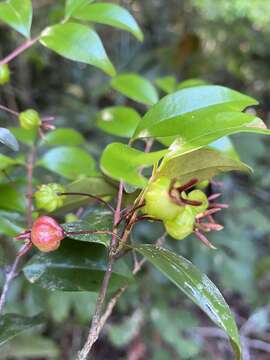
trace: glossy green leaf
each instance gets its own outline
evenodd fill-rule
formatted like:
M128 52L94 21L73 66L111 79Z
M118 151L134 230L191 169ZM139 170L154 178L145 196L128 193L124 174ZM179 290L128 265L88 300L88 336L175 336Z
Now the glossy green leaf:
M208 180L221 173L231 171L239 171L250 172L251 170L248 166L238 160L231 158L216 150L204 148L170 159L166 159L161 166L158 173L158 176L167 176L172 179L175 178L179 179L183 184L194 178L200 180L198 181Z
M89 231L112 231L113 223L113 215L110 210L102 209L96 209L88 214L89 215L83 217L83 219L76 222L70 223L62 224L62 226L66 232L66 233L70 232ZM107 234L84 234L70 235L66 234L70 238L75 239L81 241L99 243L107 247L110 243L111 235Z
M107 251L104 246L96 244L73 240L66 238L62 243L60 247L57 251L49 253L39 253L30 260L23 269L26 278L32 283L40 286L49 290L78 291L98 291L101 285L107 266ZM113 272L110 284L110 290L114 291L119 288L124 286L132 282L132 274L125 262L121 258L114 266Z
M200 132L204 132L200 129L214 130L218 123L231 120L233 125L235 121L231 119L238 114L237 112L242 110L249 106L258 104L256 100L231 89L220 86L210 85L189 87L168 95L163 98L146 113L139 125L135 133L134 137L146 137L153 136L158 137L179 136L187 137L187 133ZM242 120L241 124L251 122L251 119ZM222 117L225 112L230 115L222 119Z
M94 172L95 168L95 162L93 158L86 151L76 147L62 146L50 150L44 155L38 164L60 175L69 179L75 179L82 175L90 175Z
M140 173L140 169L144 167L149 167L153 165L159 161L167 152L167 150L157 151L158 152L145 153L120 143L113 143L108 145L104 151L101 158L101 168L104 173L108 176L113 178L117 180L122 180L126 182L131 185L142 187L147 184L147 179Z
M112 88L116 90L125 96L135 101L148 105L154 105L158 100L158 96L157 92L155 88L150 81L134 73L127 73L116 76L118 77L113 78L111 84Z
M13 237L19 234L23 229L23 227L17 224L17 222L13 219L13 215L11 213L11 215L7 212L5 213L1 211L0 212L0 234L3 234L8 236Z
M40 40L41 44L68 59L85 63L98 67L110 76L115 76L115 70L107 55L102 43L97 33L86 26L81 24L70 22L56 25L47 28L42 32Z
M16 314L13 314L9 313L11 314L6 314L1 316L0 319L0 346L4 344L4 343L18 335L24 331L29 329L35 326L40 325L44 323L44 318L42 315L38 315L31 317L27 317Z
M120 29L125 30L133 34L139 41L143 41L143 34L141 30L133 16L124 8L118 5L110 3L96 3L98 4L93 4L79 7L74 13L74 16L79 19L113 26Z
M197 79L195 78L193 79L189 79L182 81L178 84L176 86L175 90L178 90L182 89L197 86L206 85L209 83L201 79Z
M8 0L0 3L0 20L4 22L20 33L26 37L30 37L30 33L32 20L32 2L29 0Z
M89 177L78 180L73 182L65 186L67 192L74 192L89 193L95 196L102 197L112 196L116 193L116 189L111 185L102 177L96 177L92 176L94 177ZM78 195L74 196L74 195L67 196L65 198L63 206L56 211L59 212L64 212L86 205L91 202L95 202L97 201L89 197Z
M81 134L77 131L73 129L69 128L60 128L53 131L48 132L42 141L41 144L47 146L57 146L64 145L75 146L83 144L85 140Z
M4 128L0 128L0 143L4 144L5 145L12 149L14 151L18 151L19 149L19 145L14 135L8 129Z
M232 142L228 136L224 136L226 137L223 137L210 144L209 147L213 148L224 153L230 157L235 158L233 159L239 160L240 158Z
M140 115L133 109L129 107L121 106L110 107L106 108L98 113L97 118L97 124L99 128L108 133L113 135L125 137L129 138L133 136L134 132L138 125L141 119Z
M226 332L231 341L237 360L241 360L241 345L237 327L234 319L229 307L218 289L210 280L206 275L201 273L193 264L186 259L164 248L153 246L155 245L142 245L134 247L134 248L158 269L181 290L196 304L208 315L213 322Z
M95 0L66 0L65 7L65 14L67 18L73 15L74 12L80 7L90 3L94 1Z
M166 77L158 78L155 81L155 82L158 87L163 91L168 94L174 92L176 89L176 78L173 76L164 76Z

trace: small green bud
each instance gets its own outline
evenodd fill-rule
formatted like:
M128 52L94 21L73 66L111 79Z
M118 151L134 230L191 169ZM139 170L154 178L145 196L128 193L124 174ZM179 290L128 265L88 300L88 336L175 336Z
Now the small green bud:
M165 220L171 220L175 218L178 214L178 213L183 211L183 208L176 204L172 201L169 195L170 179L165 177L161 177L154 182L150 184L149 188L146 193L145 198L146 206L141 210L145 213L158 219Z
M59 196L58 193L62 193L66 191L65 190L64 187L60 185L55 183L51 183L51 184L44 185L46 184L40 186L38 190L35 194L36 205L38 209L39 208L45 209L46 211L51 212L62 206L65 196Z
M20 113L19 115L19 119L20 125L21 127L27 130L33 130L38 128L41 124L41 120L38 112L32 109L29 109L25 111Z
M188 200L197 201L201 202L202 204L198 206L193 206L189 205L190 209L191 208L195 215L196 215L205 211L206 210L207 210L209 204L208 201L207 197L203 191L197 189L190 192L187 197L188 197Z
M72 213L68 213L65 217L65 223L71 223L75 222L79 220L77 216L76 215Z
M188 205L187 207L185 207L184 211L179 214L175 219L167 221L166 220L164 224L167 232L170 236L174 238L174 239L181 240L185 238L193 232L194 228L195 220L195 216L193 212Z
M4 65L0 65L0 85L3 85L9 82L10 80L10 73L9 66L6 64L2 64Z

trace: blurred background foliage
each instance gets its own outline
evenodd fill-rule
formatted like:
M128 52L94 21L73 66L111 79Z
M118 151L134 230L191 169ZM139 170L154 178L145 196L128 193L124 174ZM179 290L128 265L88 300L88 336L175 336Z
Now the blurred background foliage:
M102 26L97 26L108 52L119 72L138 72L153 82L165 76L174 76L179 81L191 78L199 78L211 83L220 84L239 90L258 99L261 103L256 110L269 126L270 44L269 20L270 16L270 4L268 0L157 0L153 1L133 0L113 1L128 8L142 27L145 34L145 42L141 45L127 33ZM222 200L230 204L230 208L220 214L220 222L225 224L225 230L211 237L211 241L218 247L218 251L210 251L192 237L182 242L168 241L168 246L174 248L193 262L218 285L235 314L243 339L245 359L265 360L270 358L269 292L270 288L270 226L269 217L270 203L269 140L262 136L242 134L230 137L242 160L254 167L255 172L252 176L240 175L226 175L211 185L213 190L224 193ZM229 345L221 332L215 328L199 310L194 308L188 300L166 280L149 266L145 266L137 284L132 286L121 300L95 349L94 359L161 360L179 359L210 360L232 359ZM12 84L0 91L0 101L14 110L34 107L46 114L57 115L56 127L70 127L79 130L87 140L87 149L97 159L105 145L113 140L113 136L106 136L95 127L97 112L107 106L123 104L133 106L141 113L145 111L144 107L122 97L110 88L109 79L99 71L91 67L65 60L38 45L28 51L11 64ZM96 294L50 292L31 285L21 278L17 278L11 289L6 310L27 315L33 315L40 311L45 311L50 319L46 326L19 337L1 348L1 359L72 359L86 336L90 315L93 311ZM34 33L62 17L63 1L35 0ZM11 30L0 24L0 56L7 54L23 40ZM162 227L146 223L138 226L134 234L135 241L152 242L162 234ZM2 260L8 260L14 250L10 243L3 238ZM16 126L12 119L1 112L1 123ZM1 213L6 210L4 195L0 200ZM0 219L0 229L2 233L7 224ZM51 181L47 174L43 181Z

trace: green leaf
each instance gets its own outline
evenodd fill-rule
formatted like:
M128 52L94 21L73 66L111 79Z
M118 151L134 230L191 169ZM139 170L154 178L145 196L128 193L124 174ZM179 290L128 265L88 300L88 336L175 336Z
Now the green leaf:
M164 248L153 246L155 245L142 245L134 247L134 248L157 268L207 314L213 322L226 332L230 339L235 352L237 360L241 360L241 349L240 340L236 324L230 310L221 293L205 274L203 274L190 262L186 259Z
M113 135L125 137L129 138L133 136L134 132L138 125L141 120L140 115L133 109L129 107L121 106L110 107L106 108L98 113L97 118L97 124L99 128L108 133Z
M73 129L69 128L59 128L46 134L46 135L42 141L41 140L41 145L50 146L57 146L69 144L67 145L71 146L77 146L82 144L85 143L85 140L81 134L77 131Z
M27 317L15 314L13 314L9 313L9 314L2 315L0 318L0 346L2 345L9 340L13 338L22 332L31 328L35 326L40 325L44 323L44 318L41 314L31 317Z
M102 43L97 33L86 26L81 24L70 22L56 25L47 28L42 32L40 40L41 44L68 59L85 63L98 67L110 76L115 76L115 70L107 55Z
M237 112L242 110L249 106L257 104L257 101L245 95L225 87L212 85L206 85L182 89L172 94L165 96L146 113L139 125L135 133L134 138L151 136L162 137L174 136L193 137L187 134L194 131L199 132L201 128L214 129L220 122L229 121L231 120L233 124L239 120L232 119L238 114ZM241 120L241 124L251 122L251 116L250 119ZM222 118L224 112L229 113L229 116Z
M173 76L164 76L166 77L158 78L155 81L155 82L158 87L163 91L168 94L174 92L176 89L176 78Z
M96 209L81 220L72 223L62 224L62 226L66 232L66 233L70 232L89 231L97 231L101 230L106 231L112 231L113 217L112 212L108 210L100 209ZM75 239L80 241L98 243L108 247L110 243L111 235L107 234L84 234L70 235L66 234L70 238Z
M8 236L13 237L19 234L23 229L24 228L16 224L12 218L11 219L8 217L8 213L5 214L5 217L0 211L0 234L3 234Z
M73 240L66 238L62 243L60 248L56 251L49 253L39 253L30 260L23 269L26 278L32 283L40 286L49 290L78 291L98 291L101 285L107 266L107 251L104 246ZM121 258L114 266L113 272L110 284L110 290L113 291L132 282L132 274L125 262Z
M158 176L166 176L172 179L176 178L183 183L185 183L192 179L198 179L199 181L208 180L220 173L231 171L239 171L250 172L251 170L247 165L220 152L216 150L204 148L170 159L165 159L158 172Z
M223 137L210 144L209 147L213 148L225 154L234 159L239 160L240 158L232 142L228 136L224 136L226 137Z
M23 143L28 145L32 145L35 141L37 137L38 133L36 129L31 130L27 130L20 127L10 127L9 129L12 134L17 138L17 140Z
M182 81L178 84L176 86L175 90L179 90L182 89L196 86L207 85L208 83L208 82L201 79L199 79L193 78L195 79L190 79Z
M26 37L30 38L30 33L32 21L32 4L30 0L8 0L8 1L0 3L0 20L1 20Z
M11 183L13 184L1 184L0 187L0 208L2 209L25 213L26 205L25 188L20 184L16 182Z
M0 142L10 148L14 151L18 151L19 149L19 145L15 137L8 129L4 128L0 128Z
M40 358L51 359L56 359L60 357L60 352L55 342L47 338L32 334L25 336L20 336L9 343L4 345L1 349L1 354L4 359L12 358L13 359L29 359L27 360Z
M125 144L117 143L113 143L108 145L104 151L101 158L101 168L104 173L109 176L117 180L122 180L128 183L128 184L140 187L144 187L147 183L147 179L142 175L140 174L140 170L144 167L149 167L153 165L159 161L167 152L167 150L157 151L158 152L145 153L140 151L136 149L131 148Z
M91 177L85 178L78 180L66 185L66 192L74 192L89 193L95 196L102 197L112 196L116 193L116 189L107 182L106 182L104 178L100 176L101 177ZM86 205L91 202L97 201L89 197L79 195L73 196L75 195L69 196L67 195L65 199L62 207L57 210L57 212L65 212L78 207Z
M86 20L103 24L110 25L117 28L128 31L134 35L139 41L143 41L143 34L141 30L133 16L124 8L118 5L109 3L100 3L96 4L87 5L79 7L74 13L74 16L82 20Z
M69 179L75 179L82 175L90 175L94 172L95 168L95 162L93 158L85 151L81 149L76 147L62 146L50 150L44 155L39 163L39 165L44 167L60 175Z
M65 7L65 15L67 18L71 16L78 8L87 4L93 2L93 0L66 0Z
M154 86L150 82L150 81L134 73L126 73L116 76L118 77L113 78L111 84L112 88L116 90L125 96L135 101L148 105L154 105L158 100L158 95L156 90Z
M9 157L2 154L0 154L0 171L1 171L11 166L17 165L19 164L23 164L23 162L22 161L17 159L13 159Z

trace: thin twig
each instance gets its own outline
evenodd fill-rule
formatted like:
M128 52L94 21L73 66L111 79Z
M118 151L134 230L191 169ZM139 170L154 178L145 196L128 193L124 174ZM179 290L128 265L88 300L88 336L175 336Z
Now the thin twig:
M70 196L68 195L75 196L85 196L96 200L102 203L106 206L114 213L115 211L115 209L107 202L101 198L97 196L88 193L74 192L61 192L63 193L58 193L59 196L65 196L63 195Z
M0 105L0 109L13 115L17 117L19 116L19 113L18 112L11 109L3 105Z
M11 53L3 59L0 61L0 65L3 65L8 63L14 59L23 52L29 48L33 45L38 41L39 37L35 37L37 38L29 39L27 41L22 44Z
M15 276L16 274L18 265L21 258L30 248L29 245L29 243L25 243L22 248L21 248L17 254L15 259L10 270L6 275L5 281L1 295L0 300L0 313L2 313L6 300L7 295L11 282Z
M102 314L102 311L112 272L113 266L116 260L114 253L118 243L117 238L117 230L116 226L120 219L121 213L121 209L123 193L123 183L121 180L119 187L116 209L114 215L114 225L109 252L109 256L107 268L104 277L102 285L97 300L95 312L93 316L90 328L86 342L81 350L78 354L77 360L85 360L90 352L94 344L97 340L100 332L100 322Z

